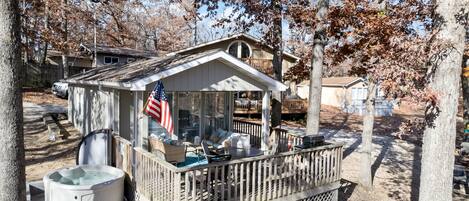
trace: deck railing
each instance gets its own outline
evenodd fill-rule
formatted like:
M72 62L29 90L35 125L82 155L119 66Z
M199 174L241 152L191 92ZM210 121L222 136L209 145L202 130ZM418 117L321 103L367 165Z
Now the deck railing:
M262 126L261 124L252 122L235 119L233 122L233 131L241 133L245 133L250 135L251 146L252 145L256 147L261 147ZM283 152L290 151L292 146L298 145L302 143L302 139L292 135L288 135L288 131L284 129L278 128L274 128L270 127L270 136L274 136L274 133L277 138L277 142L278 146L277 148L278 152Z
M239 99L235 101L234 108L234 112L240 114L260 114L262 110L262 102L261 100ZM299 99L283 99L282 102L282 113L285 114L305 114L307 111L308 105L307 100Z
M135 174L133 182L135 191L137 195L136 200L266 200L284 199L296 200L336 190L341 177L342 145L327 145L322 147L282 153L275 155L266 155L198 166L187 168L178 168L141 148L134 148L136 158L134 170Z
M123 138L116 135L113 135L112 142L112 162L113 166L123 170L125 172L131 177L132 175L132 165L131 160L132 162L132 147L131 143Z

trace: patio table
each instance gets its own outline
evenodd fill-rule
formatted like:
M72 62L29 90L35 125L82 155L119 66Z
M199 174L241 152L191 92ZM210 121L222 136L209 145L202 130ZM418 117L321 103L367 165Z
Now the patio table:
M237 159L251 157L260 156L264 154L264 151L261 150L256 148L250 147L252 148L247 149L232 147L230 147L227 154L230 154L231 156L231 160L235 160ZM222 150L224 149L219 149Z

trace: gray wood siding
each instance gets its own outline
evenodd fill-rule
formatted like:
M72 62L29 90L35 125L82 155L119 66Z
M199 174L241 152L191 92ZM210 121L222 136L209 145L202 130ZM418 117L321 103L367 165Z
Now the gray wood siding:
M179 73L167 78L163 79L164 86L167 91L261 91L266 88L265 85L247 76L219 61L212 61L197 67ZM154 85L148 88L147 90L151 90Z
M108 89L103 89L99 90L97 87L85 86L87 87L79 86L70 86L70 98L69 103L71 108L69 111L69 118L73 124L82 134L86 134L94 130L99 129L108 128L112 128L112 122L114 121L113 112L113 108L111 102L113 96L113 92Z
M119 94L119 132L120 136L128 140L130 140L131 126L131 118L133 117L132 113L133 109L133 100L132 93L129 91L125 91L121 90Z

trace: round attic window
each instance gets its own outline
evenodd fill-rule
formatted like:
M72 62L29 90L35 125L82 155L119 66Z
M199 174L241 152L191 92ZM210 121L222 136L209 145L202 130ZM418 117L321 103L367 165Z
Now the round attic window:
M228 47L228 53L238 58L246 58L251 57L252 52L250 47L246 42L242 41L233 41Z

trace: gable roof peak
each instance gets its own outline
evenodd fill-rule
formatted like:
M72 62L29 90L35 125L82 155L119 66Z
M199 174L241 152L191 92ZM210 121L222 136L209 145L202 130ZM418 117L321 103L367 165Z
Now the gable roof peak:
M221 42L234 39L241 39L243 38L254 41L254 42L267 47L273 50L272 46L269 45L260 39L247 33L242 32L240 33L236 33L231 35L203 43L190 47L179 50L166 54L168 56L178 54L182 54L185 52L203 47ZM297 61L301 59L300 58L292 54L285 51L283 51L283 54Z

